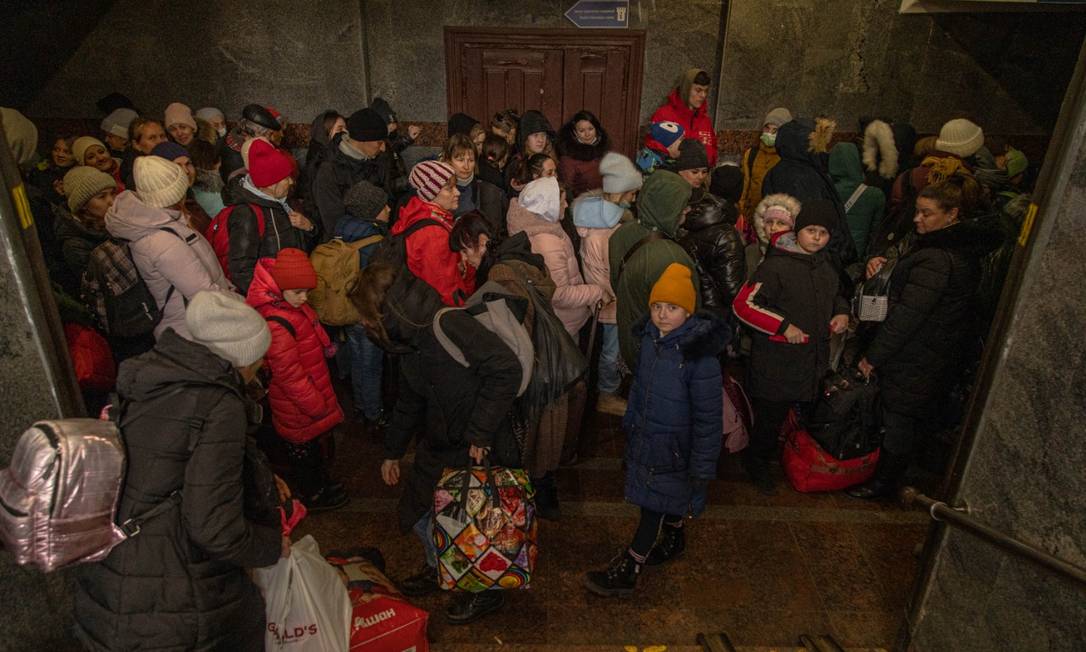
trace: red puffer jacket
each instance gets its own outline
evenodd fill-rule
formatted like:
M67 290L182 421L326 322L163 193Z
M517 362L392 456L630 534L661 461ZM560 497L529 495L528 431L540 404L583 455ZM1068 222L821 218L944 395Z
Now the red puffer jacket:
M278 434L291 443L300 444L317 437L343 421L344 417L333 388L324 353L330 346L330 340L319 322L315 312L307 303L296 309L286 302L270 272L275 259L265 258L258 261L246 301L267 320L273 338L264 359L271 373L269 392L273 424ZM274 318L283 319L291 325L294 335L281 323Z
M667 121L672 121L682 125L685 131L684 140L698 140L705 146L710 170L715 166L718 158L717 139L711 120L707 113L707 101L695 111L690 108L684 99L680 98L679 91L676 87L669 95L667 102L656 110L651 119L652 123ZM649 145L649 137L647 133L645 145Z
M420 220L429 219L436 221L440 225L423 227L409 235L405 244L407 265L410 271L437 291L445 305L458 306L475 291L474 268L468 267L466 274L461 274L458 267L460 255L451 250L449 244L449 234L452 230L453 218L451 214L435 204L424 201L417 196L411 198L403 208L400 216L390 231L393 236L401 233Z

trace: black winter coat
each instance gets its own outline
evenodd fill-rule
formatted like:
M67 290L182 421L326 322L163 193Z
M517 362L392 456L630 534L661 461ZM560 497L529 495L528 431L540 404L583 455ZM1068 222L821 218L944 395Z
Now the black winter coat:
M919 417L925 416L934 399L945 394L957 379L969 347L965 346L969 339L978 335L979 319L977 292L981 277L981 258L999 246L1002 236L994 222L965 221L917 238L911 251L899 260L891 275L889 315L879 326L864 356L878 373L884 407L895 413Z
M490 460L493 465L520 467L520 451L513 434L509 417L521 378L520 362L505 343L464 311L454 310L441 315L442 330L463 352L469 364L466 368L457 363L438 342L431 328L420 329L413 340L415 350L399 358L399 392L390 426L385 433L385 459L401 459L406 452L413 437L418 436L414 463L399 504L400 527L406 532L433 506L433 494L444 468L466 468L471 462L467 451L471 445L491 448Z
M386 151L371 159L355 159L339 150L344 134L337 134L331 143L325 159L317 169L306 205L306 213L311 218L321 220L323 240L329 239L334 232L336 223L345 213L343 196L354 183L365 180L385 190L389 197L389 205L393 205L397 196L406 190L406 181L400 173L397 157Z
M744 285L733 303L734 312L753 332L749 370L751 396L778 401L811 402L819 392L821 380L829 367L830 322L834 315L849 313L848 301L839 296L839 277L824 250L814 254L803 253L795 242L794 234L789 231L776 239L750 282ZM801 344L789 344L782 335L789 325L794 325L808 335L808 341Z
M797 198L801 203L817 199L832 201L838 214L838 223L830 231L831 238L826 250L839 270L857 260L857 253L848 226L843 204L826 170L822 155L809 151L808 137L814 128L813 123L805 119L796 119L780 127L775 146L782 160L767 173L762 188L763 197L779 192Z
M705 211L694 217L689 217L682 226L686 231L678 241L696 263L701 281L700 289L703 309L710 311L727 320L731 315L731 305L743 284L746 274L744 245L733 223L729 223L725 211Z
M62 258L65 265L72 278L77 280L81 279L87 267L91 252L99 245L109 239L109 235L104 229L100 231L90 228L82 223L65 209L58 208L55 212L55 224L56 240L59 245ZM78 287L73 295L78 296Z
M244 569L274 565L281 554L281 534L274 506L275 486L261 454L247 454L249 415L257 412L242 394L241 379L230 363L168 329L161 336L152 351L121 364L118 381L119 395L131 402L124 430L128 457L126 480L118 511L118 523L145 512L180 490L180 505L143 524L141 533L117 546L104 561L76 568L75 601L76 634L91 650L259 650L263 648L265 607L259 591L248 578Z
M236 206L229 216L227 226L229 237L228 271L231 280L243 296L247 293L253 277L256 264L260 258L275 257L282 248L297 248L308 253L313 248L315 231L306 232L293 226L282 204L259 197L242 186L233 186L230 205ZM256 216L252 205L258 205L264 217L264 230L261 238Z

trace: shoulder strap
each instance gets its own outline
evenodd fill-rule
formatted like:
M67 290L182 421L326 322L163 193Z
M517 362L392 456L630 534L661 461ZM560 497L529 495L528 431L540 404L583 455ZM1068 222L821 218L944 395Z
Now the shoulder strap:
M749 150L746 160L747 166L748 178L753 178L753 167L759 150L757 146L752 146Z
M854 191L847 201L845 202L844 207L846 213L852 208L859 198L868 187L866 184L861 183Z
M628 250L621 260L615 283L616 288L627 263L639 249L650 242L658 240L671 239L663 233L659 231L651 231L650 233L639 240Z
M296 331L290 322L285 318L275 315L266 317L266 321L276 323L283 327L293 338L297 338L297 334Z
M442 347L457 363L466 368L469 364L460 347L453 342L445 333L440 324L441 318L450 311L459 309L458 308L446 307L438 310L435 314L433 321L433 331L436 339Z
M266 219L262 208L257 204L249 204L249 206L253 212L257 224L258 234L261 238L264 235Z
M424 218L413 224L401 233L402 238L405 239L420 229L429 226L441 226L443 224L432 218Z
M366 247L379 242L383 240L385 237L379 234L375 234L350 243L344 243L356 251L358 251Z

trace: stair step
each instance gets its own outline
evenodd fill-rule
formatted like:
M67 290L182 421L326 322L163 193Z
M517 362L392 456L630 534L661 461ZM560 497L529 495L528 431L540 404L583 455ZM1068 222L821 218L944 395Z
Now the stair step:
M580 645L558 644L518 644L500 645L493 642L485 644L451 643L445 644L431 644L431 652L492 652L496 650L503 652L704 652L700 645L671 645L665 646L643 645ZM806 648L799 646L760 646L736 645L736 652L807 652ZM843 648L847 652L887 652L886 648Z

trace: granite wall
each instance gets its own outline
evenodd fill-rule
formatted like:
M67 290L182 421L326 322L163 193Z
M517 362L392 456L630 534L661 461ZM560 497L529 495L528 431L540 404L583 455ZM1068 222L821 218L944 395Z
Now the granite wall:
M949 504L967 504L977 520L1082 567L1086 567L1086 455L1082 434L1086 415L1086 345L1077 331L1086 320L1086 291L1080 283L1067 281L1086 277L1086 258L1082 254L1086 228L1086 84L1078 81L1068 99L1050 163L1060 162L1045 173L1038 199L1041 205L1023 275L1002 346L990 360L992 381L973 440L956 471L961 474ZM1086 589L954 528L945 528L933 545L934 558L913 610L912 643L917 652L1012 650L1080 651L1086 638ZM1086 53L1080 61L1080 75L1086 74Z

